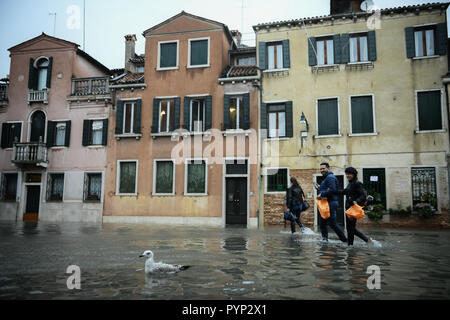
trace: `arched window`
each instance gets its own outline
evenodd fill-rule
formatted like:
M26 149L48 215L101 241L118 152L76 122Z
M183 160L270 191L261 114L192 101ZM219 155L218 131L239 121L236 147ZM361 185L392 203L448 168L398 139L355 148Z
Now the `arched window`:
M31 115L30 122L31 127L30 132L30 137L29 141L32 142L37 142L41 141L44 142L45 140L46 122L46 117L45 113L39 110L37 110Z
M51 85L52 67L53 57L39 57L36 61L31 58L30 60L29 79L28 88L32 90L42 90L49 89Z
M37 60L38 78L38 90L42 90L47 89L47 76L48 72L49 62L46 58L43 58L38 61Z

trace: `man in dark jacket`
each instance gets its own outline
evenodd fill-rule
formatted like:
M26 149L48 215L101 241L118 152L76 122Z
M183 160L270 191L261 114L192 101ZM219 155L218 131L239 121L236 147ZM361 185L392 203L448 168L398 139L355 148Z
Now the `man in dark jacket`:
M327 225L329 224L331 228L335 231L339 238L343 242L347 242L347 238L346 238L344 233L337 223L337 209L339 204L338 199L338 180L330 170L330 167L328 163L322 163L320 167L320 172L325 178L319 186L316 185L316 189L318 190L318 199L327 198L330 209L330 217L326 220L319 215L319 224L321 229L322 237L324 241L328 241L328 230Z

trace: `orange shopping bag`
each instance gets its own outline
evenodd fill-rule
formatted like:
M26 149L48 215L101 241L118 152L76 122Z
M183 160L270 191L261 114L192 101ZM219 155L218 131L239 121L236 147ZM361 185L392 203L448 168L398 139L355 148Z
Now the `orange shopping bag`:
M347 216L350 218L354 218L359 220L363 218L365 214L363 208L357 204L355 204L349 208L346 212Z
M322 218L326 220L329 218L330 218L330 210L328 202L329 201L325 198L320 200L316 199L316 203L320 214Z

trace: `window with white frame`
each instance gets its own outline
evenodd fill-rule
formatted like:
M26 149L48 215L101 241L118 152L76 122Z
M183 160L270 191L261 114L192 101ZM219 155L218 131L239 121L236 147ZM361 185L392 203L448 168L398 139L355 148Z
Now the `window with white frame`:
M103 141L103 121L101 120L99 121L93 121L92 124L92 145L102 145Z
M154 195L174 195L174 188L175 184L174 180L175 178L174 174L175 166L173 160L155 160L154 177Z
M244 110L243 99L242 95L237 97L231 97L230 100L230 129L240 129L243 127L244 123Z
M64 188L64 173L50 173L48 174L47 185L47 201L51 201L60 202L63 200Z
M266 192L270 193L277 192L284 192L287 190L288 186L289 173L287 168L269 168L267 169L266 180Z
M351 120L352 134L370 134L375 133L375 123L373 100L373 96L355 96L351 98Z
M318 65L333 65L334 63L334 46L333 37L325 37L321 38L317 38L316 40L317 52L317 59Z
M271 70L278 69L282 69L283 67L283 47L282 42L274 42L272 43L268 43L267 46L267 53L268 69Z
M200 39L189 39L189 67L198 67L209 66L209 54L210 38L202 38Z
M186 175L185 182L185 195L207 195L207 164L205 160L187 160L185 170Z
M133 195L137 194L137 160L132 160L128 161L118 161L118 184L117 189L119 195Z
M123 106L124 110L123 111L123 134L133 134L134 132L134 126L136 114L136 103L135 101L131 101L129 102L125 102Z
M368 53L368 38L367 33L362 33L364 34L354 34L350 36L350 61L351 63L360 62L367 62L369 58Z
M56 124L55 131L56 131L55 136L55 146L65 146L66 142L66 122L59 122Z
M205 99L192 99L191 102L191 110L190 114L191 118L190 125L190 131L193 132L204 132L205 130Z
M339 115L338 98L331 98L329 99L319 99L317 102L317 116L318 132L318 136L322 136L339 135Z
M242 57L237 59L237 65L240 66L256 65L256 57Z
M170 132L174 130L175 121L174 117L175 109L175 101L172 99L168 100L161 100L159 104L159 132L161 133Z
M159 52L158 69L170 69L177 68L178 66L178 41L171 41L169 42L160 42L159 45Z
M101 201L102 189L102 173L87 173L85 174L84 195L84 200L86 201L99 202Z
M41 58L37 63L38 75L38 83L37 90L42 90L47 89L47 76L49 65L49 60L45 58Z
M441 130L443 129L442 116L442 111L441 90L432 90L430 91L425 91L417 92L417 101L418 131L426 131Z
M269 105L267 109L268 119L268 134L269 138L273 138L286 137L286 108L285 104L276 104L272 105Z
M431 56L435 55L435 26L426 26L428 27L415 28L414 33L415 47L415 51L416 57L420 57Z

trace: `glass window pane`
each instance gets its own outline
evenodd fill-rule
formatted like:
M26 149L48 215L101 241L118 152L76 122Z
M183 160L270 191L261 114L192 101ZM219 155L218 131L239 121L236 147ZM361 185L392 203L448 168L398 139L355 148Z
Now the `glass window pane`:
M422 31L416 31L415 34L415 47L416 57L421 57L424 55L423 50L423 35Z
M193 161L187 165L187 194L202 194L206 193L206 165L204 161L200 163L197 161Z
M126 194L132 194L136 193L136 162L121 162L120 165L120 170L119 185L120 183L119 189L119 193Z
M325 63L325 56L324 49L325 51L324 45L324 41L317 41L317 51L318 65L324 65Z
M239 121L238 128L243 128L244 126L244 108L243 99L244 98L240 97L238 99L239 108L238 109L238 117Z
M40 68L38 74L38 90L42 90L47 88L47 68Z
M271 70L275 69L275 46L271 45L269 45L268 48L268 69Z
M368 46L367 37L365 36L359 38L360 44L360 60L361 62L368 61Z
M334 64L334 49L333 40L327 40L326 45L327 43L327 64Z
M64 146L65 144L65 139L66 125L64 124L57 124L56 129L56 134L55 145L58 146Z
M207 65L208 63L208 40L199 40L197 41L191 41L191 60L190 62L192 66L199 65Z
M156 175L155 194L169 194L173 193L173 161L156 161Z
M124 133L132 133L132 114L133 104L129 103L128 103L124 105L125 110L124 111L125 117L124 122L125 120L124 129Z
M100 174L88 174L88 190L87 199L85 200L100 201L101 197L102 179L102 175Z
M281 192L286 191L287 187L287 169L274 169L272 170L268 170L267 175L268 173L267 180L267 191L270 192Z
M102 130L93 130L92 135L92 144L95 145L101 145L102 143Z
M167 132L168 130L167 124L169 103L168 101L161 101L160 106L160 132Z
M427 56L431 56L435 54L434 36L434 30L427 30L426 33Z
M278 127L279 125L278 132L278 136L281 137L285 137L286 135L285 117L285 112L279 112L278 115Z
M160 44L160 67L163 68L173 67L177 67L177 43L175 42L173 43L168 43Z
M63 197L64 183L64 174L51 174L50 177L50 186L49 184L50 192L50 197L46 200L55 201L62 201Z
M278 44L280 45L277 45L277 64L276 68L278 69L282 69L283 67L283 48L282 44Z
M273 113L269 113L269 137L277 137L277 113L271 112Z
M233 129L237 129L237 111L238 113L237 106L237 99L235 98L231 98L230 101L230 128Z
M351 39L350 37L350 62L358 62L358 54L357 39L356 37L352 37Z

